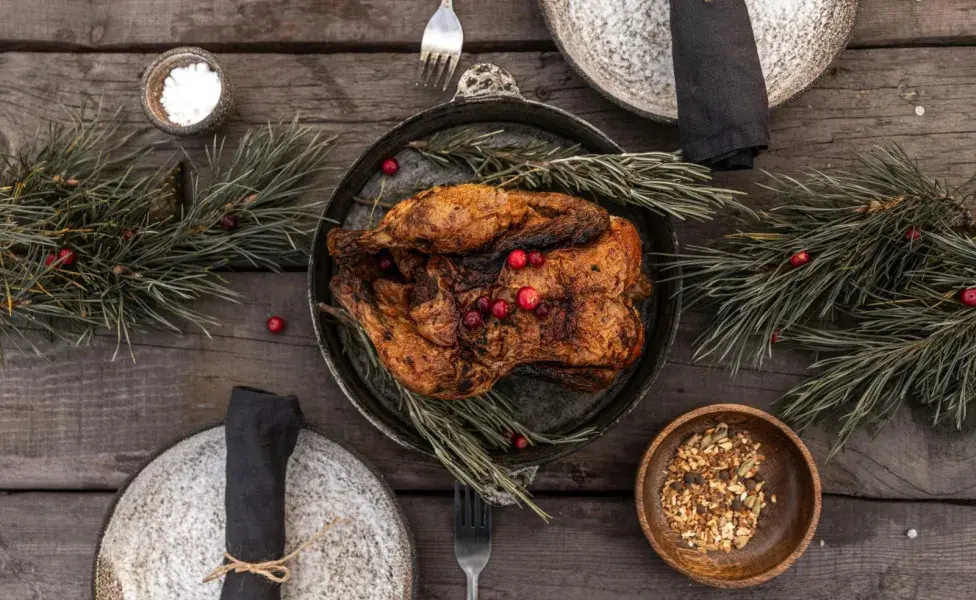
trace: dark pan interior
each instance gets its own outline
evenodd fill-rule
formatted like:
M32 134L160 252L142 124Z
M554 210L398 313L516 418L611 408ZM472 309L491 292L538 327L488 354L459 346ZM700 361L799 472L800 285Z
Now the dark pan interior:
M347 173L334 192L324 217L351 227L364 228L378 221L382 213L353 199L381 197L386 203L407 197L415 190L464 180L462 169L438 167L406 148L408 142L427 138L435 133L461 127L475 127L486 132L505 129L505 139L515 142L541 139L567 144L581 144L588 152L617 153L621 149L597 129L567 113L542 104L513 99L497 97L455 102L435 107L399 125L370 147ZM647 336L642 356L632 367L620 375L612 389L596 394L582 394L531 378L514 375L504 378L496 387L514 400L520 420L532 429L549 433L578 431L589 426L596 429L595 439L630 411L647 394L664 361L676 331L680 302L680 283L674 280L661 282L654 256L676 251L676 240L668 218L602 201L610 212L630 219L637 227L644 243L645 269L655 285L654 295L642 308ZM370 422L404 446L430 455L430 449L397 410L396 394L368 376L368 360L354 344L347 347L341 327L316 309L318 302L332 303L328 285L335 268L325 246L325 234L335 223L323 220L315 237L309 274L310 300L318 340L330 370L345 393ZM533 447L523 451L498 454L498 462L511 468L542 464L579 450L585 443ZM381 161L395 155L401 164L401 173L390 179L378 174Z

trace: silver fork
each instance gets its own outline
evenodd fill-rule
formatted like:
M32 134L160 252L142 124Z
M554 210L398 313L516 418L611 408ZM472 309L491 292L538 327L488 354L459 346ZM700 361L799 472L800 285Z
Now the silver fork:
M433 74L433 85L436 87L442 74L446 73L443 83L442 90L446 88L452 77L460 58L463 42L463 32L462 27L453 9L453 0L442 0L440 6L429 21L423 34L418 79L427 87Z
M491 551L491 507L482 500L478 493L469 487L456 482L455 487L454 514L454 546L457 562L467 576L467 600L478 600L478 577L488 562Z

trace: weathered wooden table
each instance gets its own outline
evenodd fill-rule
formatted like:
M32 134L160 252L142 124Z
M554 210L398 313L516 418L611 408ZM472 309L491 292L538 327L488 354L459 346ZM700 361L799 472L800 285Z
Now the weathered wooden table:
M247 272L229 276L235 287L248 296L245 305L207 305L225 324L213 337L148 335L137 338L135 364L124 357L110 363L114 342L100 336L91 350L49 345L49 362L13 354L0 384L0 576L0 600L87 598L95 538L114 491L153 449L222 417L231 386L245 383L298 394L311 422L333 437L345 440L377 464L401 497L418 542L423 599L463 598L463 576L453 560L449 476L436 465L402 450L371 427L345 399L327 373L313 336L306 300L305 274L298 270L282 274ZM611 433L574 456L543 469L534 490L555 521L548 527L527 511L505 509L496 519L493 557L481 580L484 599L610 600L623 598L916 599L964 600L976 597L976 449L973 434L931 430L926 411L905 408L878 438L857 434L844 454L822 468L826 496L823 517L811 548L787 574L753 591L719 592L692 583L668 569L644 541L633 511L632 483L638 458L653 435L670 419L694 407L722 400L764 407L803 377L806 357L782 354L764 371L744 371L733 381L726 372L691 363L689 346L704 315L684 314L677 343L654 392ZM1 0L0 13L0 145L17 146L46 118L63 116L58 103L77 108L89 96L124 105L132 128L146 124L137 103L138 76L153 54L177 44L196 44L222 53L239 92L239 116L229 132L300 111L311 124L344 134L333 159L333 183L364 147L392 125L446 97L414 86L419 36L436 3L418 0L168 0ZM865 0L850 48L813 89L774 114L772 146L759 165L777 171L847 164L854 152L891 139L900 143L935 174L960 181L976 171L976 8L971 0ZM457 9L467 34L462 68L487 59L514 73L525 93L588 119L631 150L668 149L676 146L676 131L638 119L604 100L571 71L551 43L533 0L459 0ZM768 201L756 172L724 176L720 182L750 190L757 205ZM678 226L682 243L698 242L722 230L722 223ZM284 315L291 323L286 335L271 338L263 326L268 313ZM831 436L816 430L804 436L821 463Z

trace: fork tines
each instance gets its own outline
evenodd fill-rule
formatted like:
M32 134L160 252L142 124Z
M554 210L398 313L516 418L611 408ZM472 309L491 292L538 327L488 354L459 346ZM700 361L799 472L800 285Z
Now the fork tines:
M443 77L442 89L446 89L452 77L460 58L463 45L463 29L453 9L451 0L442 0L441 6L430 19L425 29L421 45L420 68L417 81L422 81L425 87L430 85L432 76L435 88Z
M460 58L460 55L451 56L446 54L422 51L421 54L418 80L423 82L423 86L427 87L432 84L434 88L438 87L438 82L445 73L441 90L445 90L452 77ZM433 80L430 79L433 74Z
M490 506L485 503L478 493L468 486L455 482L455 491L454 507L455 519L455 532L462 528L490 530L491 526L491 515Z

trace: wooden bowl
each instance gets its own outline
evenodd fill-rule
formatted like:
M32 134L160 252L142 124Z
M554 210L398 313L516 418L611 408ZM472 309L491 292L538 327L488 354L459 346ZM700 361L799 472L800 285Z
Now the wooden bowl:
M142 78L141 104L147 117L154 126L169 134L180 137L186 137L213 133L220 129L226 121L234 106L232 86L226 72L213 54L202 49L194 47L177 47L158 56L145 71ZM201 62L205 63L219 76L221 87L220 95L216 106L202 121L189 125L183 125L171 122L160 102L165 79L173 69Z
M641 526L652 547L669 566L698 582L720 588L739 588L761 584L779 575L789 568L805 550L813 537L821 513L821 484L814 460L806 447L796 434L783 423L767 413L747 406L728 404L718 404L694 410L674 420L655 438L642 458L636 482L636 507ZM726 423L733 429L746 429L761 445L765 458L760 471L766 482L764 489L777 496L777 503L769 502L761 516L756 534L744 548L727 553L720 551L705 553L690 547L669 526L662 510L660 494L666 479L667 467L679 444L693 434L714 426L720 422Z

